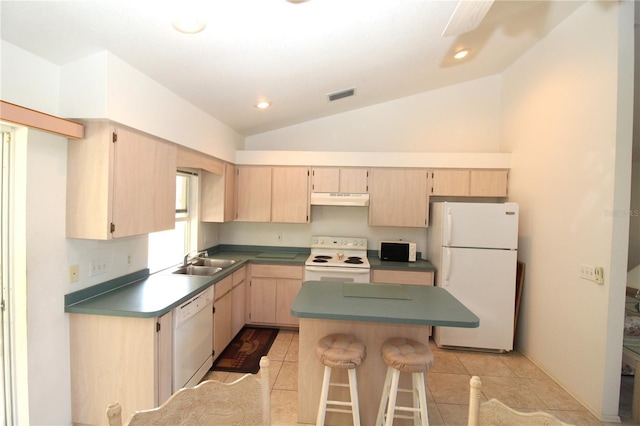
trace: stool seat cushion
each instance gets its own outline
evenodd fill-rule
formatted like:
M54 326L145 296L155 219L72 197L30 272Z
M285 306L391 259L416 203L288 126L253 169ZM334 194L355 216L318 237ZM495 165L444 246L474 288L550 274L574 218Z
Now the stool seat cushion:
M402 372L412 373L417 372L425 372L430 370L433 364L434 357L430 348L426 345L411 339L403 338L393 338L385 341L381 347L381 355L385 363L389 366Z
M361 364L366 356L366 349L363 343L351 335L345 334L330 334L320 339L317 343L316 348L316 352L321 362L326 366L333 368L337 368L350 369L355 368Z

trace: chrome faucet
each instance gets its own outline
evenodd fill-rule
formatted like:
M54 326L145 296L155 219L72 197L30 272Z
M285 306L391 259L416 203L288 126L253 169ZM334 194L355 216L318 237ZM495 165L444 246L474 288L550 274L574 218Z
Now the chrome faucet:
M187 266L195 257L208 257L208 253L206 250L200 252L196 251L192 251L185 254L183 261L183 266ZM190 256L195 253L195 256L194 256L190 258Z

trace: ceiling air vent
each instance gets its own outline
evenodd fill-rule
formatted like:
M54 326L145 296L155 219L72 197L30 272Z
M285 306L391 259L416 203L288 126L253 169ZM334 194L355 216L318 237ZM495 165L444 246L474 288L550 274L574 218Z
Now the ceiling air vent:
M352 96L355 94L355 88L349 88L351 89L347 89L332 93L331 93L327 95L330 102L333 101Z

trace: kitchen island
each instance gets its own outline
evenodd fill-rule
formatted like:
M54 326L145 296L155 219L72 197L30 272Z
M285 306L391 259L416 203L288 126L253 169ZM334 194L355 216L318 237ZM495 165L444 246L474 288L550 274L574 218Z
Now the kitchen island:
M317 281L309 281L304 283L291 308L291 314L299 319L298 423L315 424L323 375L323 366L315 353L316 341L329 333L351 333L363 342L367 350L367 357L357 370L360 411L362 424L374 424L385 376L386 366L380 355L380 347L384 340L393 337L407 337L429 345L428 326L444 326L474 328L479 326L479 318L445 290L439 287L387 284L366 284ZM327 412L326 424L343 424L350 421L350 414ZM332 381L347 383L346 371L334 370ZM347 389L338 399L347 399ZM408 386L401 381L401 388ZM337 394L340 390L330 389Z

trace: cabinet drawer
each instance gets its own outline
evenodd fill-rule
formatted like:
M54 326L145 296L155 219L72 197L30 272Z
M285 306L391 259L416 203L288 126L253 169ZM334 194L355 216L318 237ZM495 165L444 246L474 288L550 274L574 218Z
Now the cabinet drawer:
M300 266L291 266L259 264L251 265L251 276L254 277L282 278L289 279L303 279L303 268Z
M241 268L241 269L236 271L232 274L233 286L234 287L241 283L245 280L245 275L246 271L245 267Z
M419 285L433 285L433 272L417 271L384 270L371 270L372 282L377 283L404 284Z

